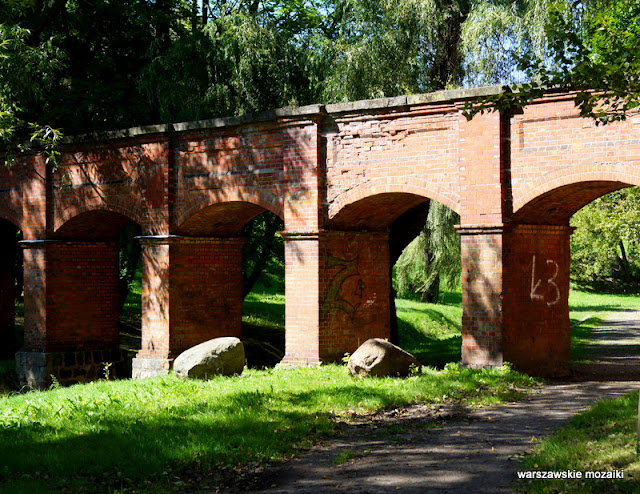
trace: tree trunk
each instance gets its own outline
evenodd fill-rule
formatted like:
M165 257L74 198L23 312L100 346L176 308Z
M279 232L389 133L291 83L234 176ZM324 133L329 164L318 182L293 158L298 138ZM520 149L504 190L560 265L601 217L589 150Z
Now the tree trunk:
M424 302L436 304L439 303L440 283L440 276L436 275L434 279L430 285L422 292L421 297L421 301Z

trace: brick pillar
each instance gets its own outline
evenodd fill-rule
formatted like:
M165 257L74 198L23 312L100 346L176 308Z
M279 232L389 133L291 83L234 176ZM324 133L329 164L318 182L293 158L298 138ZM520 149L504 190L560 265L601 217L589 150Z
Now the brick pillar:
M103 376L106 362L117 364L109 371L116 374L123 359L119 350L118 259L118 247L116 242L80 242L43 240L19 242L24 249L25 324L24 347L16 356L16 366L19 380L38 389L50 385L52 375L60 382L64 384L94 380Z
M155 237L141 237L143 274L142 311L142 348L133 361L133 378L140 378L168 374L175 357L188 348L213 338L227 336L242 337L242 249L244 238L220 238L160 236Z
M573 229L567 226L533 225L515 225L510 229L505 256L504 310L505 318L504 343L504 358L519 370L536 375L555 376L567 375L569 371L570 347L570 325L568 300L570 273L570 236Z
M375 337L386 338L390 336L389 292L390 292L388 235L383 233L337 232L321 232L312 234L284 233L286 266L286 350L282 365L312 365L320 362L339 361L346 352L352 352L367 339Z
M15 268L16 248L15 229L3 228L1 224L2 232L0 232L0 347L0 358L13 358L13 354L17 349L18 344L15 332Z
M503 309L502 305L503 285L503 236L504 230L502 226L463 226L458 229L461 236L462 298L463 307L462 328L462 364L475 368L503 365Z

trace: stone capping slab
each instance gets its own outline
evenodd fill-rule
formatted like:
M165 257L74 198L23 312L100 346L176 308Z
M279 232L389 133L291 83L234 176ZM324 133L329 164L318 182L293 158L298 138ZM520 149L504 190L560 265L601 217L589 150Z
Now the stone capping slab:
M316 104L297 107L280 108L257 113L195 121L142 126L125 129L92 133L74 136L67 136L62 139L63 144L73 144L91 141L104 141L156 134L164 134L194 130L230 127L255 122L273 121L279 118L291 118L343 113L354 111L392 108L423 104L451 102L459 100L465 100L498 94L510 90L508 86L497 85L485 87L438 91L430 93L381 98L333 104Z
M499 234L504 232L511 225L503 224L488 224L486 225L455 225L454 227L460 235L482 235Z
M315 231L313 232L280 232L282 237L285 242L292 241L299 241L318 240L323 232L324 231Z
M438 91L430 93L373 99L334 104L327 104L325 107L328 114L341 113L363 110L371 110L425 104L451 102L471 99L499 94L509 90L507 86L498 85L485 87Z
M165 244L185 242L186 243L210 243L229 242L234 241L240 243L245 243L248 237L234 236L226 237L228 236L186 236L169 234L171 235L164 235L134 236L134 239L139 241L142 244Z
M291 107L275 109L257 113L195 121L142 126L125 129L98 132L75 136L69 136L62 139L63 144L71 144L89 141L98 141L113 140L155 134L165 134L175 132L236 126L249 123L271 121L279 118L312 116L325 113L324 106L318 104L299 107Z

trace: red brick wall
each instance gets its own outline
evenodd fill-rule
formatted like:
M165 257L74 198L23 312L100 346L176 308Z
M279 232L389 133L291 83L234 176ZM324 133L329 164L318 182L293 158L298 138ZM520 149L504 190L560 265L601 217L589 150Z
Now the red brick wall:
M366 340L373 337L386 338L390 336L389 292L390 288L388 235L384 233L334 232L306 235L286 235L286 327L287 331L285 363L311 363L340 360L346 352L353 352Z
M138 357L173 358L188 348L213 338L225 336L242 336L242 247L245 240L236 238L183 238L143 239L143 317L142 348Z
M455 105L419 105L409 108L360 111L334 115L325 125L326 145L326 197L328 219L332 219L343 207L366 197L384 193L404 192L435 199L455 210L459 210L460 191L458 185L459 128L460 120Z
M19 227L22 225L22 214L23 200L22 195L23 175L24 167L17 164L10 168L0 165L0 218L8 221Z
M94 350L117 347L119 341L118 306L118 250L115 242L73 242L51 241L25 245L24 255L25 269L25 348L30 351L50 352L61 351Z
M211 222L197 214L209 206L218 205L228 209L228 202L252 203L256 206L253 216L266 209L281 217L285 216L283 200L287 194L296 194L296 205L290 204L292 214L287 228L296 231L300 229L294 222L298 218L309 220L310 211L299 210L302 197L315 202L312 207L317 217L317 187L315 179L307 185L307 174L316 175L316 127L312 122L300 119L291 124L285 121L256 122L242 125L201 130L180 135L175 144L176 186L174 221L176 233L188 235L217 235L221 236L235 234L239 226L251 219L252 215L247 216L249 210L241 206L231 212L236 218L221 210ZM216 226L221 216L227 216L228 223Z
M498 366L503 364L503 323L504 319L502 298L503 292L503 227L463 227L458 231L461 235L462 300L463 306L462 329L462 362L472 367Z
M569 95L547 95L515 115L484 114L469 122L460 113L466 93L456 92L349 104L276 111L272 115L141 129L66 144L59 172L48 171L41 156L24 156L18 169L0 171L0 216L23 228L26 240L64 239L68 240L111 239L126 221L137 221L146 235L236 236L245 223L261 211L270 210L286 221L287 360L305 362L338 357L369 336L386 334L388 301L388 253L383 237L391 221L426 198L438 200L461 214L463 254L463 358L468 365L498 365L504 357L528 368L542 362L558 362L567 356L564 332L569 319L563 305L530 310L532 301L521 271L540 261L543 282L548 259L558 264L562 277L568 276L567 238L548 225L566 226L573 211L602 194L629 185L640 185L640 115L602 128L579 118ZM145 243L145 337L141 356L171 357L185 346L212 335L239 334L239 253L233 241L188 239ZM79 282L71 278L73 255L83 264L90 250L87 243L66 247L28 248L25 253L29 349L69 346L74 338L82 340L78 345L111 344L110 324L99 322L95 335L86 333L59 314L66 303L61 293L80 303ZM345 279L339 289L363 300L353 314L336 295L326 298L339 274L328 259L349 260L358 257L358 275ZM97 287L107 287L105 252L100 255L90 282ZM209 269L220 273L228 281L210 284ZM69 331L69 341L48 331L57 326ZM522 225L541 225L535 234ZM200 316L207 305L215 316ZM218 330L203 329L214 319ZM324 230L345 230L353 233L328 233ZM98 298L105 288L90 290ZM327 299L335 306L326 311Z
M389 250L388 233L376 233L327 232L322 237L321 249L320 300L320 333L319 337L320 355L323 360L340 360L346 352L353 353L362 343L371 338L390 338L390 321L389 292L391 288L391 282L389 274Z
M509 149L511 161L511 177L514 212L519 221L530 223L565 224L571 214L600 195L625 185L640 185L640 170L637 165L640 160L640 115L636 114L625 121L598 127L591 119L580 118L571 99L573 95L550 95L523 109L522 114L513 116L511 123L511 145ZM558 204L565 214L563 218L558 217ZM565 188L576 183L577 187Z
M165 136L150 136L111 142L72 146L62 155L60 167L53 176L50 184L52 200L49 208L53 216L49 226L51 235L58 235L58 230L70 220L83 213L96 210L115 212L141 225L147 234L167 234L169 230L169 172L171 161L170 145ZM62 233L68 237L74 236Z
M320 362L320 273L321 269L320 258L320 247L319 234L285 234L285 295L286 299L285 310L286 334L284 363L291 364L314 364Z
M534 225L516 225L507 234L504 264L504 359L513 363L518 370L549 375L567 375L570 355L570 328L568 298L569 290L570 253L569 249L571 228L560 226Z

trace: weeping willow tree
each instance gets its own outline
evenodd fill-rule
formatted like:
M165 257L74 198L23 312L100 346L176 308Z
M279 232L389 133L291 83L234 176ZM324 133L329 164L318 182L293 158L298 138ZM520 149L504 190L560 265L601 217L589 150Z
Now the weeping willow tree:
M440 285L453 289L459 285L461 271L460 262L460 243L459 236L454 227L459 221L459 215L439 202L431 201L429 212L425 225L420 233L406 248L396 264L396 290L399 296L410 296L417 293L423 302L438 303Z

